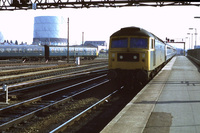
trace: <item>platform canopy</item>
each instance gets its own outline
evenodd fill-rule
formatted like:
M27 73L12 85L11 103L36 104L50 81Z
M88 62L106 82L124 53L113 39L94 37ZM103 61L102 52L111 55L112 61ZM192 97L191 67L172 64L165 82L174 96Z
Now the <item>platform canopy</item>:
M200 0L187 0L189 1L181 0L47 0L49 1L45 0L0 0L0 10L21 10L36 9L40 9L59 8L88 8L111 7L117 7L136 6L153 6L155 7L160 6L158 7L167 6L200 6Z

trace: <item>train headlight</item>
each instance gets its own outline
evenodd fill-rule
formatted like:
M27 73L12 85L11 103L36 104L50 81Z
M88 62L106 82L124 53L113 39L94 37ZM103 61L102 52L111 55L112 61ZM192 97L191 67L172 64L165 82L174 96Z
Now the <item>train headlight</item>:
M137 58L137 56L133 56L133 59L136 60Z
M119 58L122 59L123 59L123 56L121 54Z

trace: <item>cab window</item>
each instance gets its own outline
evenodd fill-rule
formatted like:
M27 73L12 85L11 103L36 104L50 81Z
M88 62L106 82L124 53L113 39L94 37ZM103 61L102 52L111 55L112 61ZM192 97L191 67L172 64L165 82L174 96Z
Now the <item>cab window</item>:
M131 38L130 41L130 48L146 48L144 49L148 48L148 39L146 38Z
M127 48L128 46L128 38L118 38L116 39L112 39L111 46L111 48Z

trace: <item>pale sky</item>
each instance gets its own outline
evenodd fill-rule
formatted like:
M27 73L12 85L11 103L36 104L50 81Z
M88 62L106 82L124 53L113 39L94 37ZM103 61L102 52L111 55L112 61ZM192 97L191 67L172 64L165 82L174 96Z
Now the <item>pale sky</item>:
M84 32L84 41L105 41L109 44L109 38L112 33L118 30L123 27L134 26L140 27L145 29L153 33L162 39L165 40L166 37L179 40L185 39L186 37L190 37L191 42L191 35L187 35L187 33L194 33L194 30L189 30L189 28L197 28L197 34L199 31L199 35L197 37L197 43L200 43L200 19L194 19L194 16L200 16L200 7L190 6L180 6L182 7L174 6L176 7L171 6L169 7L134 7L112 8L101 8L79 9L49 9L45 10L11 11L0 11L0 30L3 34L5 40L18 40L18 42L28 42L28 44L32 44L33 36L34 16L60 16L69 17L70 21L70 44L81 44L82 40L82 32ZM189 39L186 39L186 42L189 43Z

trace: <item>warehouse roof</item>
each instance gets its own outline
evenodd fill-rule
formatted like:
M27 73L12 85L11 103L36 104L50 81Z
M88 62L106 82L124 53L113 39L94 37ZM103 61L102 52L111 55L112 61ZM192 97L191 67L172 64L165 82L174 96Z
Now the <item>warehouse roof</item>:
M106 46L106 44L107 46L106 41L85 41L84 46L95 46L93 47L102 46Z

